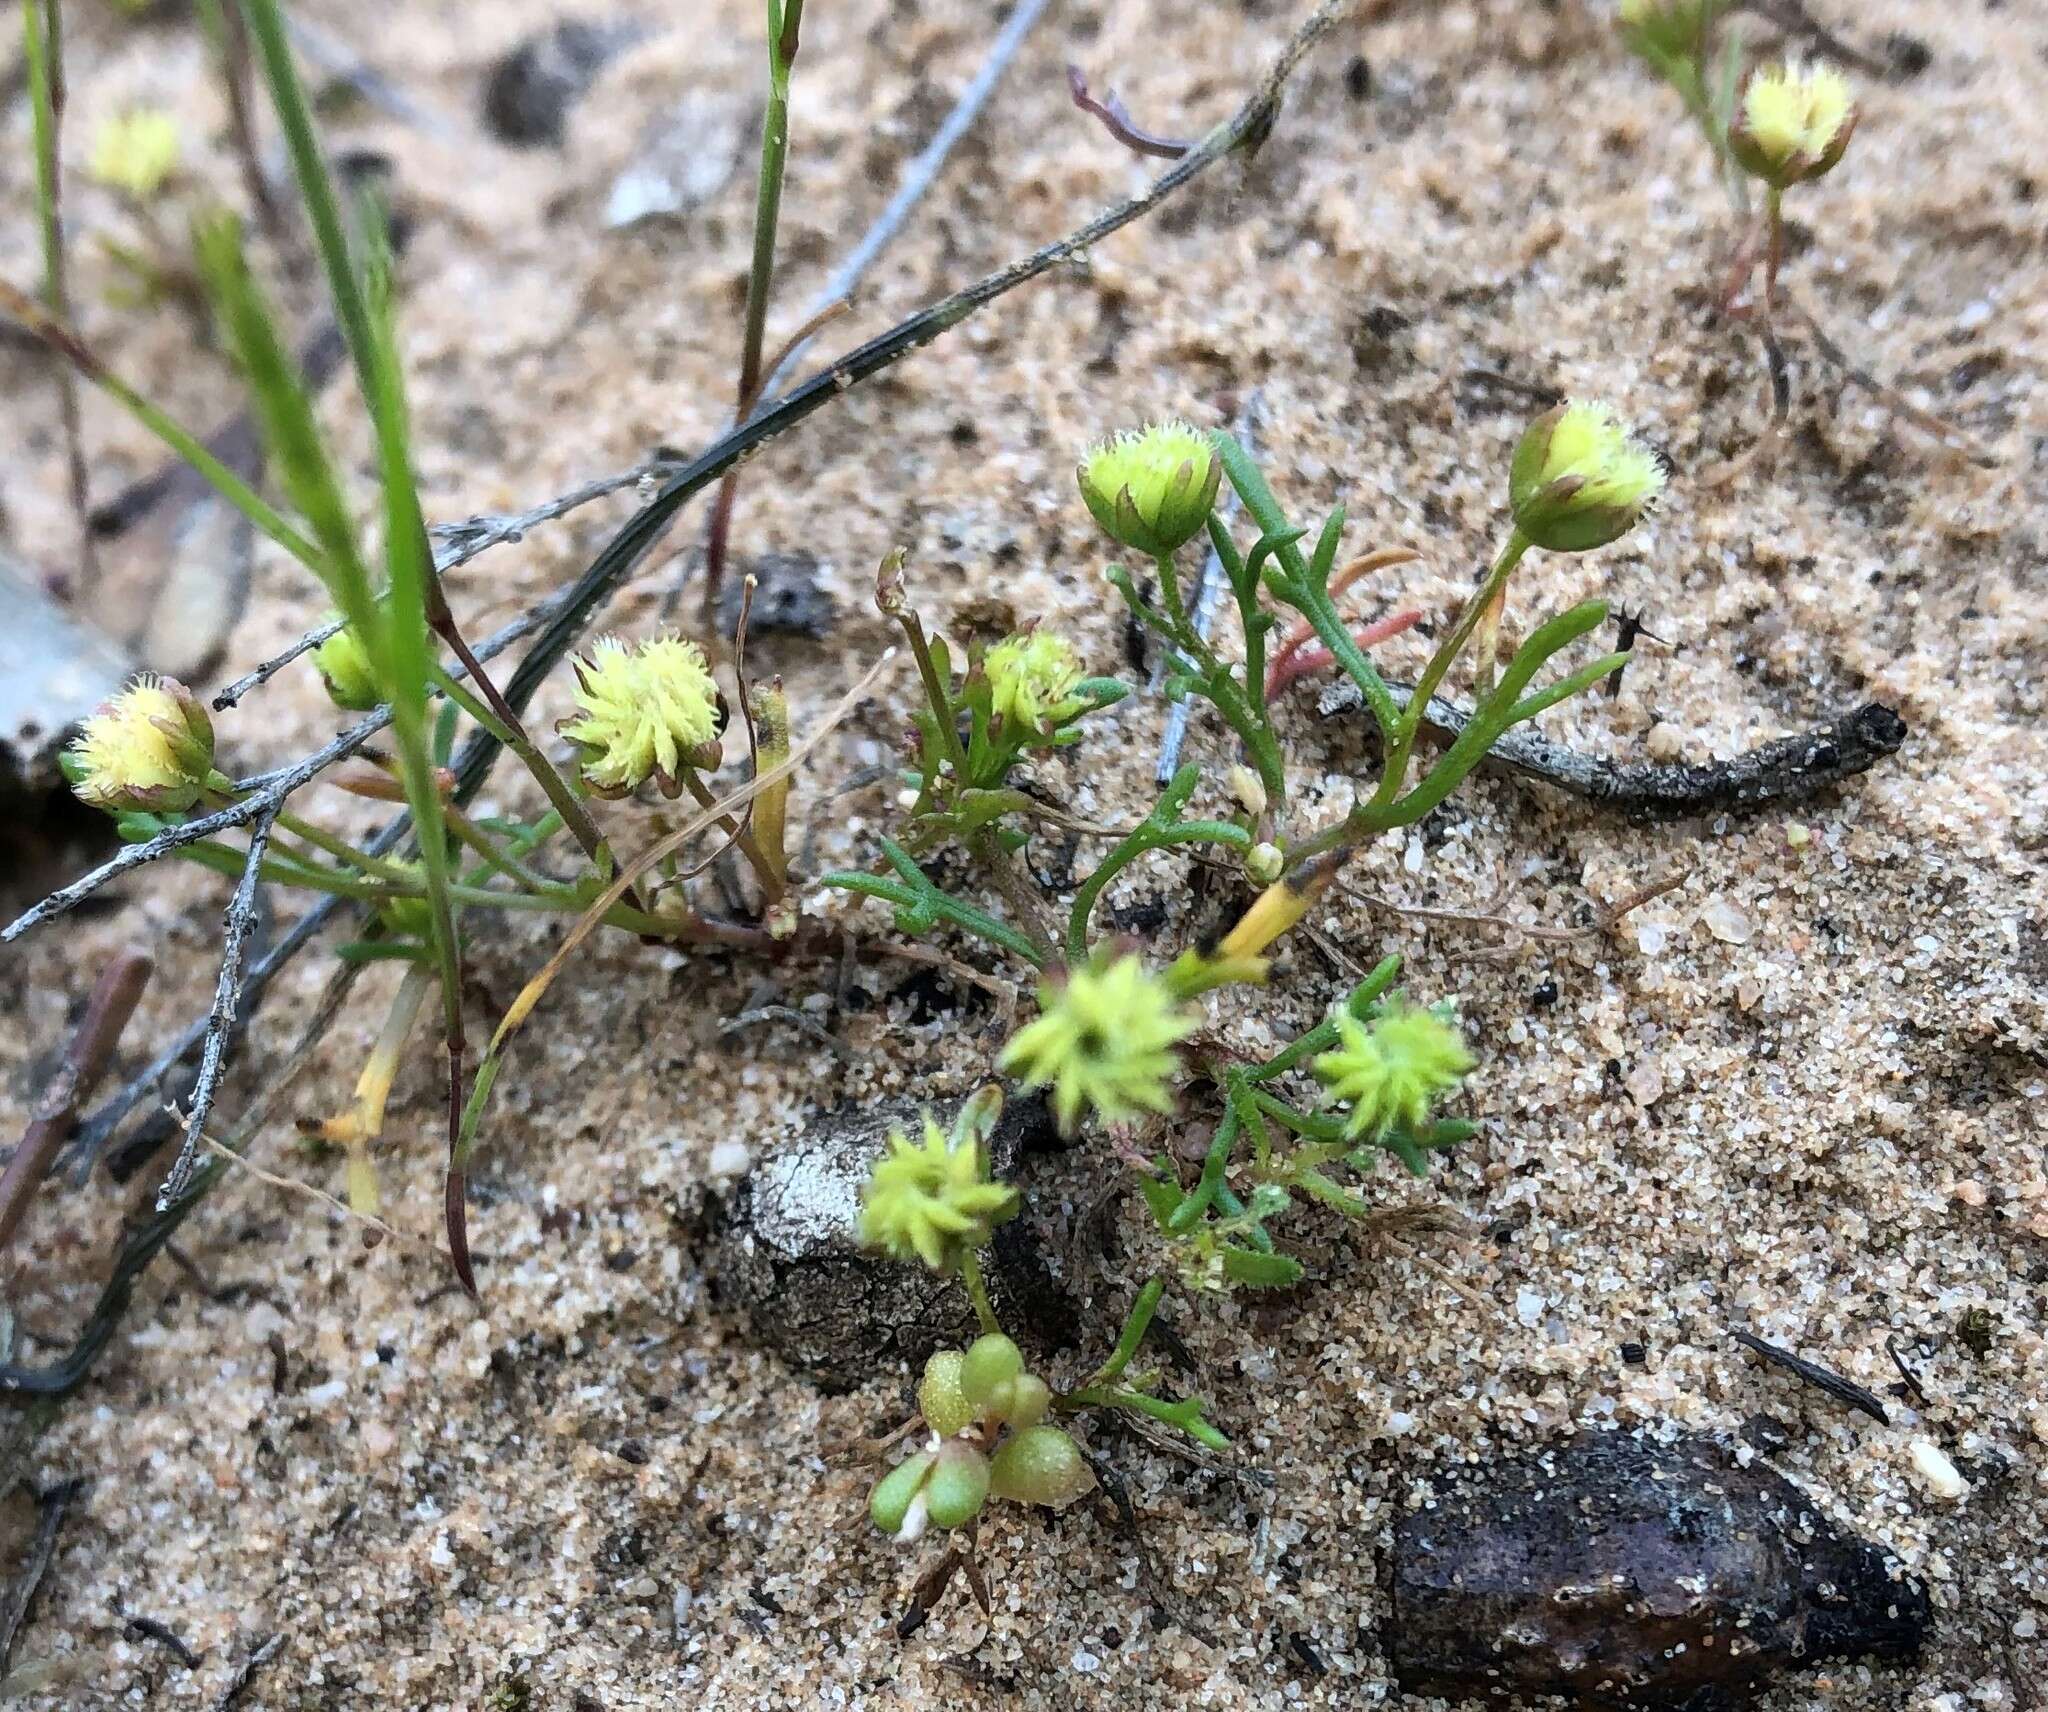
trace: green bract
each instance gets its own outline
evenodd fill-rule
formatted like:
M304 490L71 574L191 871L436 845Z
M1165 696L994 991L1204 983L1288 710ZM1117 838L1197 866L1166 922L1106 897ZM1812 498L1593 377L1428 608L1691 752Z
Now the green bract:
M1123 432L1093 447L1077 471L1081 493L1093 517L1118 543L1156 558L1172 554L1204 529L1223 473L1211 440L1183 421L1167 420L1135 433Z

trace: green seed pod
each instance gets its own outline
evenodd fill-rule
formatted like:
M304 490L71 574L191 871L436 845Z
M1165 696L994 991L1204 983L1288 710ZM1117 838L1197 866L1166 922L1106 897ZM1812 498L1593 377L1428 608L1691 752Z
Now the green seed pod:
M1075 1442L1060 1428L1038 1424L1009 1438L996 1453L991 1472L991 1489L998 1498L1059 1508L1092 1489L1095 1477Z
M989 1333L977 1339L966 1352L960 1377L960 1386L967 1400L978 1409L986 1407L1023 1371L1023 1357L1015 1342L1002 1333Z
M1051 1390L1042 1379L1026 1371L1018 1375L1000 1395L998 1412L1001 1420L1012 1428L1020 1430L1036 1426L1044 1417L1050 1407Z
M960 1380L966 1357L958 1350L942 1350L929 1357L918 1393L919 1409L930 1428L942 1438L950 1438L966 1429L975 1420L976 1408L967 1400Z
M881 1477L870 1492L870 1517L877 1529L891 1537L901 1532L913 1501L917 1496L934 1461L934 1453L922 1452L899 1464Z
M929 1520L938 1528L950 1530L971 1521L980 1512L990 1489L991 1472L988 1458L963 1441L952 1440L936 1452L925 1488Z

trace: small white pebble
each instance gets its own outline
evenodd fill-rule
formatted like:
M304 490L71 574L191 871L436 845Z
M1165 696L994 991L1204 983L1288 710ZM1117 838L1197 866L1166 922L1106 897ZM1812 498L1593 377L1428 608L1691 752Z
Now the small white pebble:
M1543 1293L1529 1286L1522 1286L1517 1290L1515 1302L1516 1316L1523 1326L1533 1328L1540 1323L1547 1302Z
M1961 1499L1971 1489L1949 1457L1931 1441L1923 1438L1913 1441L1909 1448L1909 1455L1916 1470L1934 1495L1949 1500Z
M2032 1640L2039 1631L2038 1621L2032 1613L2024 1613L2014 1620L2010 1632L2015 1639Z
M708 1165L708 1173L714 1179L730 1180L740 1177L751 1167L751 1154L744 1140L728 1137L717 1142L712 1149Z
M1664 922L1652 919L1645 919L1638 923L1636 934L1638 949L1644 956L1658 956L1665 950L1669 939L1668 927Z
M1071 1666L1078 1673L1087 1674L1095 1672L1099 1668L1100 1660L1096 1655L1084 1649L1079 1649L1072 1655Z
M1702 909L1700 919L1716 939L1725 943L1743 944L1748 942L1755 930L1753 921L1740 907L1724 896L1717 896Z

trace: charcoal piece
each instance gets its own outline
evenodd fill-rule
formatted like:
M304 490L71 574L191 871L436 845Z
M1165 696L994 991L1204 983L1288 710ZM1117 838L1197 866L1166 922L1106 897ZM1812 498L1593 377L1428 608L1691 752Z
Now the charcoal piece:
M924 1106L917 1101L893 1101L820 1114L792 1141L777 1146L736 1187L717 1215L709 1269L720 1300L741 1312L755 1341L830 1389L853 1387L898 1364L919 1365L934 1349L971 1340L977 1323L959 1282L860 1248L856 1234L861 1192L894 1124L919 1134ZM1011 1097L991 1140L992 1172L1024 1189L1025 1213L999 1227L983 1259L990 1291L1004 1325L1028 1348L1061 1348L1074 1338L1078 1313L1055 1272L1051 1250L1029 1209L1032 1168L1058 1141L1042 1098ZM945 1127L962 1102L934 1102L933 1115Z
M1849 1655L1909 1660L1918 1652L1929 1617L1925 1588L1894 1576L1880 1548L1834 1529L1797 1488L1759 1463L1743 1468L1730 1448L1712 1439L1690 1436L1668 1446L1618 1433L1584 1433L1546 1450L1462 1472L1395 1528L1388 1647L1403 1690L1452 1698L1559 1695L1575 1708L1723 1712L1747 1703L1779 1674Z

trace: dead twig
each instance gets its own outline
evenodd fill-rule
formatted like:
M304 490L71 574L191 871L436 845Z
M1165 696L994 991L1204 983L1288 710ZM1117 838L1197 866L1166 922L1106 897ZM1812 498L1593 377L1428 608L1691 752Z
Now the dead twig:
M1407 918L1494 929L1502 934L1500 943L1478 954L1481 961L1509 957L1521 951L1528 942L1566 943L1605 935L1635 909L1678 888L1695 872L1694 864L1686 860L1664 877L1639 888L1584 926L1569 928L1518 920L1497 912L1498 892L1494 900L1476 910L1438 908L1405 904L1367 892L1340 878L1338 888L1357 903Z
M15 1644L54 1556L66 1512L87 1483L80 1477L55 1484L36 1495L40 1513L37 1532L22 1570L12 1581L0 1601L0 1680L4 1680L11 1664Z
M1804 1382L1824 1392L1849 1407L1860 1411L1889 1426L1889 1416L1882 1402L1870 1391L1820 1365L1764 1340L1745 1330L1730 1327L1729 1334L1734 1341L1768 1361L1783 1367Z
M1072 103L1099 121L1112 138L1134 153L1154 158L1176 160L1184 156L1191 146L1188 142L1164 137L1144 130L1135 123L1115 93L1107 90L1099 98L1092 95L1084 73L1077 64L1069 63L1065 70Z
M214 1704L211 1712L230 1712L251 1686L258 1671L273 1658L282 1647L285 1637L281 1632L271 1636L251 1651Z
M7 1251L81 1105L100 1081L153 971L153 962L146 952L132 948L120 952L101 974L62 1061L37 1102L34 1113L0 1180L0 1255Z
M228 1040L238 1014L244 945L255 913L261 864L278 810L272 807L252 820L243 872L226 912L223 949L214 998L201 1050L201 1066L185 1125L180 1151L160 1189L156 1203L159 1214L188 1187L200 1147L200 1140L225 1068Z
M1867 770L1902 747L1909 729L1892 708L1872 701L1809 732L1769 741L1727 760L1704 763L1622 762L1584 755L1517 727L1501 735L1481 764L1545 783L1642 824L1697 815L1752 813L1774 804L1795 802ZM1470 711L1438 695L1429 702L1422 723L1440 736L1454 738L1470 722ZM1345 679L1326 688L1318 707L1323 714L1352 711L1363 701L1355 685ZM1406 707L1413 687L1389 682L1396 707Z

